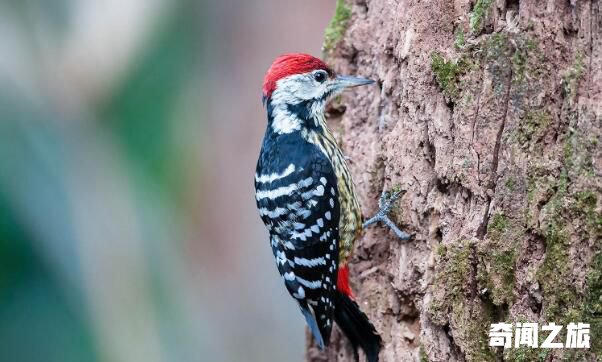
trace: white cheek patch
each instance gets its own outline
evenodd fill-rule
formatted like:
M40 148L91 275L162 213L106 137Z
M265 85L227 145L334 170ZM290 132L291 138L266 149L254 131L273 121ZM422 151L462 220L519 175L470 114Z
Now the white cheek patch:
M319 98L327 91L326 84L320 84L314 81L312 74L296 74L281 79L276 82L276 88L272 95L272 104L277 103L297 104L303 101Z
M287 108L285 104L283 105L273 106L272 116L273 118L271 125L275 132L281 134L286 134L301 130L302 126L302 121L295 115L290 113ZM271 105L274 105L273 101Z
M322 98L328 89L326 84L317 84L313 79L312 74L296 74L281 79L276 82L276 88L272 94L270 102L272 109L272 127L275 132L282 134L290 133L301 130L303 125L304 121L288 110L288 105L296 105L305 101ZM315 118L323 114L325 103L323 100L318 102L312 102L311 106L309 110L311 116Z

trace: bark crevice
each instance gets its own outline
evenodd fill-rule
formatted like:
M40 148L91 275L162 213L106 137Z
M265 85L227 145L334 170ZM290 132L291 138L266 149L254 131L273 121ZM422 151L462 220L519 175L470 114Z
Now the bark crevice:
M364 211L375 208L380 190L398 187L406 191L392 220L417 234L411 242L399 243L385 230L375 227L359 242L351 266L352 276L361 275L355 285L359 303L374 322L384 341L380 362L417 361L465 361L536 360L541 350L502 351L487 347L489 323L522 321L547 322L591 321L602 293L600 248L602 217L602 155L599 146L602 142L602 82L597 82L602 68L602 56L599 52L599 2L577 3L573 10L568 3L550 2L544 10L537 1L477 1L473 7L465 1L447 1L428 4L407 2L403 8L394 0L373 0L348 4L352 12L349 28L328 59L339 73L361 73L376 79L379 87L362 88L344 97L345 111L338 136L346 146L353 161L350 167ZM561 350L544 351L546 360L575 359L593 362L602 351L600 344L572 356ZM353 361L347 342L338 331L333 336L333 351L327 354L331 361ZM308 361L321 361L324 354L314 353Z

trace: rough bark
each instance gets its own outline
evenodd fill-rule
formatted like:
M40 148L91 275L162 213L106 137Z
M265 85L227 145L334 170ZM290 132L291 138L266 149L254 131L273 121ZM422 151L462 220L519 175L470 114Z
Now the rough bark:
M385 339L380 361L467 361L595 360L602 350L602 212L602 20L599 1L471 0L439 1L341 0L328 40L327 57L338 72L368 76L378 81L377 87L357 89L330 105L331 124L351 162L352 173L365 215L374 213L381 190L399 187L407 191L394 214L396 221L415 236L411 242L399 242L383 227L372 228L357 245L351 267L352 285L360 304ZM487 346L490 322L554 322L565 325L569 322L591 322L592 349L588 350L496 349ZM323 353L309 342L307 361L353 361L352 349L338 329L334 331L330 348Z

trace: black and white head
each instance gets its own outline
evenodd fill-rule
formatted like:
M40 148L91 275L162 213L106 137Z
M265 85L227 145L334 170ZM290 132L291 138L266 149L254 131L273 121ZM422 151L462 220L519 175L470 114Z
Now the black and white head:
M324 109L327 102L347 88L374 83L374 81L365 78L336 75L328 65L321 60L308 54L293 53L279 56L271 65L265 76L263 86L263 99L268 109L268 113L272 120L272 126L277 133L288 133L301 129L304 125L309 126L323 118Z

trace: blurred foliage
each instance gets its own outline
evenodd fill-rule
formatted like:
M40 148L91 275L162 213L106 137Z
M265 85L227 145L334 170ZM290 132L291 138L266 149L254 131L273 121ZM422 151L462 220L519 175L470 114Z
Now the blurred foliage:
M83 295L71 288L78 275L78 263L73 257L73 240L68 238L58 241L56 253L61 253L63 258L71 260L70 272L73 274L65 278L65 271L55 267L56 255L48 254L38 238L40 230L32 225L32 219L50 217L49 213L54 212L61 215L45 228L63 228L65 235L71 234L66 221L69 215L66 205L66 195L60 183L60 170L53 161L61 152L61 146L49 126L50 119L15 95L1 93L0 98L0 153L2 157L0 165L0 361L96 361L92 336L85 312ZM26 203L33 206L30 212L24 211Z
M42 99L34 99L4 86L0 91L0 246L0 361L45 362L92 361L107 360L95 329L86 290L91 286L84 286L77 256L78 242L74 236L75 220L69 216L70 201L64 175L69 173L69 152L77 151L70 146L78 137L78 122L85 123L89 120L63 119L63 113L57 110L50 95ZM170 220L173 200L178 195L185 158L180 154L174 132L186 101L199 85L199 35L198 16L189 0L172 4L164 11L142 50L133 60L127 73L105 100L96 105L86 105L98 128L122 147L117 154L125 157L132 188L144 202L136 205L141 208L138 218L154 225L144 230L145 256L148 264L152 303L159 320L161 348L165 360L185 360L199 347L186 331L188 321L176 312L165 288L169 282L168 265L162 264L160 258L167 259L178 250L166 250L165 240L176 242L171 232L178 220ZM30 39L28 46L36 54L35 19L43 15L47 22L56 25L57 35L69 31L70 1L65 0L48 2L40 1L11 1L0 8L11 9L20 21L21 39ZM76 126L67 126L72 121Z
M176 112L183 93L191 86L190 79L198 79L199 62L200 30L195 21L197 16L194 11L190 11L190 1L178 2L173 10L173 14L165 18L151 42L132 66L129 73L100 110L100 119L108 120L108 126L121 142L132 163L141 169L150 179L174 192L179 189L178 182L182 166L178 163L179 156L173 153L177 151L172 132L178 121Z
M73 5L73 0L54 0L50 1L44 0L5 0L0 4L0 8L4 11L10 12L12 16L18 18L21 25L26 32L34 27L39 26L34 22L43 21L52 30L56 36L63 34L68 30L71 18L71 9L70 5Z

